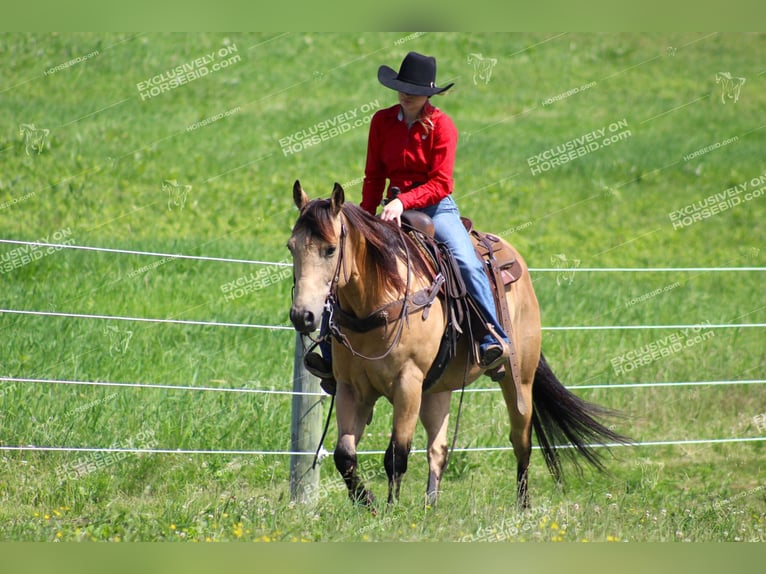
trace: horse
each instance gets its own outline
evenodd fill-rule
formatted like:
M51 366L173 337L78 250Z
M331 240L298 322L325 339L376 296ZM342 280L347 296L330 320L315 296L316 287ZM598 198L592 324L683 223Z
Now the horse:
M393 405L392 432L383 460L388 479L388 504L398 500L418 417L427 432L428 477L425 502L435 506L448 453L448 424L451 394L479 378L485 371L471 360L471 344L464 335L440 378L424 392L422 383L437 354L448 318L442 295L411 314L413 294L432 285L435 270L412 239L397 224L376 218L346 199L343 188L336 182L329 199L310 200L297 179L293 187L293 198L299 212L287 245L293 259L294 286L290 317L295 330L307 336L318 329L331 293L337 307L346 315L362 318L390 313L387 323L363 333L341 327L331 343L333 375L336 381L336 417L338 436L333 457L351 500L375 511L375 497L358 476L356 451L365 426L371 421L374 405L383 396ZM499 381L512 428L509 436L517 463L516 490L518 508L529 508L528 477L533 427L548 469L557 481L561 481L560 451L572 457L579 468L578 454L599 470L606 470L594 443L625 442L626 439L597 420L615 412L576 397L556 378L542 354L540 309L525 260L514 250L524 272L506 293L520 380L515 380L509 368Z

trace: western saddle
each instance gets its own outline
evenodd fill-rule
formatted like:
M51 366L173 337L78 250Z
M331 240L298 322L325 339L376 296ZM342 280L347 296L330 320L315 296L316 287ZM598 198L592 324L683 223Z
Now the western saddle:
M424 381L423 390L427 390L438 380L450 359L454 357L459 339L464 334L470 337L473 362L479 364L478 344L491 329L467 292L460 272L448 248L435 240L433 223L428 215L416 210L407 210L401 215L402 227L430 258L443 281L440 287L447 310L447 326L436 358ZM470 218L460 217L472 240L477 257L482 261L492 290L498 318L509 339L510 354L509 361L515 383L520 384L519 366L513 339L511 319L505 294L522 275L522 267L513 250L496 236L476 230ZM494 380L500 380L505 374L505 364L486 373Z

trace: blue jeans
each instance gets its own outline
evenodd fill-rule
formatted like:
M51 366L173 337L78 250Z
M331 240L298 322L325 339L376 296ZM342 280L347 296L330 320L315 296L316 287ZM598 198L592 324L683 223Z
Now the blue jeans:
M508 341L507 335L497 318L494 300L488 278L483 268L483 264L477 257L472 241L461 220L458 208L451 196L447 196L437 204L419 210L428 215L432 218L435 230L435 238L439 241L445 243L455 258L460 270L468 292L473 298L487 322L491 324L499 335ZM493 342L492 337L486 337L483 342Z

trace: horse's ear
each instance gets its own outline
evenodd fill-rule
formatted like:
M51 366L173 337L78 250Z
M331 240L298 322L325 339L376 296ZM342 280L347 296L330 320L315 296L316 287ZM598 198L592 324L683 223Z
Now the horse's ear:
M305 205L310 201L307 195L303 190L299 180L296 180L294 184L293 191L293 195L294 201L299 210L302 210Z
M342 187L339 183L335 182L333 190L331 197L331 205L334 215L337 215L340 211L345 200L345 196L344 191Z

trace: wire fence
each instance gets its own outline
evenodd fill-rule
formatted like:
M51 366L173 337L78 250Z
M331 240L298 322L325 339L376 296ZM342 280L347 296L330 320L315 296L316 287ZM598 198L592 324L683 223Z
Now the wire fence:
M104 381L91 381L13 377L0 377L0 383L15 383L45 385L93 386L196 392L238 393L295 396L300 395L329 396L322 392L299 392L287 390L240 387L219 387ZM16 445L0 445L0 451L40 452L79 452L106 453L111 452L159 454L314 456L315 452L281 450L225 450L91 447ZM261 329L292 332L293 328L288 325L249 324L199 320L119 316L99 314L87 314L18 309L0 309L0 314L78 319L131 321L164 324L178 324L212 327ZM291 263L123 249L17 240L0 239L0 243L126 255L156 257L225 263L277 266L290 266ZM636 268L529 268L530 273L624 273L747 272L764 272L766 267L658 267ZM679 329L722 329L765 328L766 323L724 323L718 324L544 326L543 331L646 330ZM749 379L745 380L656 382L587 385L569 385L567 389L574 390L686 387L745 385L766 384L766 379ZM766 441L765 437L705 438L591 445L593 448L634 446L639 447L739 443ZM487 452L512 450L512 446L454 448L454 452ZM465 393L500 392L499 387L487 388L467 388ZM383 454L384 450L359 451L359 454ZM425 453L425 449L413 449L412 453Z
M170 449L91 447L73 447L37 446L33 445L23 446L6 446L0 445L0 451L39 452L76 452L105 453L114 452L136 454L217 455L264 455L285 456L315 456L317 452L297 451L236 450ZM710 439L695 439L651 441L624 443L610 443L589 445L589 448L605 448L690 445L758 442L766 440L765 437L741 437ZM451 451L464 453L479 452L513 451L513 446L496 446L494 447L456 447ZM359 450L357 455L373 455L384 454L386 450ZM412 454L426 454L426 449L411 449ZM567 449L576 448L570 445L563 445L556 448ZM326 457L329 453L325 450L320 453L320 458ZM534 445L532 450L540 450L539 446Z
M6 377L0 377L0 382L87 386L118 387L128 388L207 392L239 393L298 396L330 396L323 392L300 392L289 390L270 389L241 387L214 387L190 385L182 385L101 381L91 381ZM570 390L594 390L598 389L611 390L631 388L638 388L716 386L766 384L766 379L752 379L750 380L698 381L628 383L614 384L574 385L564 386ZM498 386L489 388L466 388L464 393L502 392Z
M0 239L0 243L52 248L57 249L69 249L108 253L159 257L173 259L184 259L205 261L277 266L290 266L290 263L217 257L213 256L202 256L183 254L175 254L135 250L66 244L51 243L35 241ZM605 268L581 268L577 267L567 268L530 268L529 272L559 272L563 271L572 272L708 272L724 271L729 272L739 272L766 271L766 267L741 266L743 267L664 267L630 268L619 267Z

